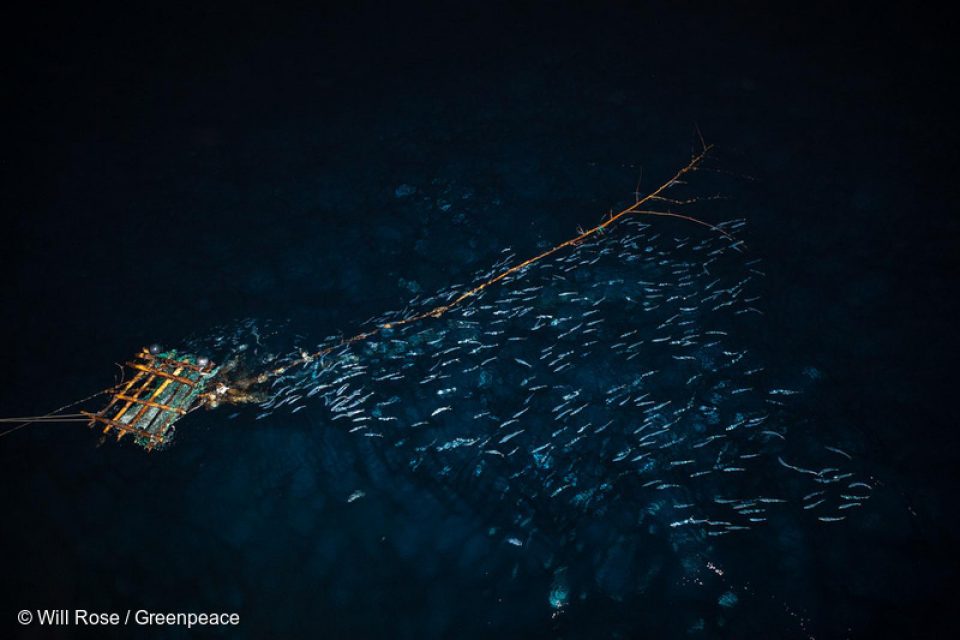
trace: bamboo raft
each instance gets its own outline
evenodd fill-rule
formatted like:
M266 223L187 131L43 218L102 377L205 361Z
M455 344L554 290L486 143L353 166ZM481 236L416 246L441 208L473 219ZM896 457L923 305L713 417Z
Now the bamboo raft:
M195 407L218 370L210 361L187 354L180 354L175 350L155 354L145 347L132 362L125 363L125 368L132 374L131 378L111 392L111 398L105 407L97 413L83 411L79 412L88 417L90 428L101 426L104 434L115 433L118 441L130 434L136 443L149 451L162 446L172 439L175 422Z

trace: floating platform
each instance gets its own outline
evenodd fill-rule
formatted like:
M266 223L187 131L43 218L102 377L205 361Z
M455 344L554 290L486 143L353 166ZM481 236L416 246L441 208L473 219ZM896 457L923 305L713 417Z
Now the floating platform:
M175 422L195 407L209 384L218 372L218 368L208 361L189 354L179 354L176 350L154 353L145 347L133 361L125 364L125 372L132 376L113 391L109 403L98 413L80 412L90 418L89 427L101 427L104 434L115 433L118 441L130 434L136 443L149 451L170 443L173 436Z

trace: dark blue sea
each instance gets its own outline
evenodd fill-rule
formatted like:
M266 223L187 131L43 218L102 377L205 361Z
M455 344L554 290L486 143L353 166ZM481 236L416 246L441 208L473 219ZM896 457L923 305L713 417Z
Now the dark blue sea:
M158 452L106 439L80 423L36 424L0 437L0 638L788 638L946 638L956 634L958 444L956 374L957 150L950 18L901 5L632 3L303 3L287 7L197 4L34 6L4 21L3 252L0 417L41 415L115 383L122 364L147 344L194 350L244 342L266 363L352 335L382 313L429 309L431 295L559 244L664 183L709 143L708 169L677 186L702 220L733 232L737 247L709 228L670 218L649 218L501 283L471 308L330 357L330 375L356 371L383 407L338 420L340 383L308 399L309 382L324 383L322 367L285 382L283 408L224 407L183 417L172 445ZM750 277L741 315L691 307L687 332L723 336L725 352L671 358L654 336L681 321L654 310L670 287L708 281L705 263L721 278ZM235 626L40 624L38 610L100 612L226 612L240 615ZM619 384L633 407L676 407L699 379L682 367L727 372L681 419L639 425L662 440L629 440L612 413ZM716 459L717 479L694 483L674 452L726 424L742 467ZM771 500L734 505L753 518L743 530L668 514L750 495ZM552 427L552 401L533 399L540 386L592 424L564 433L548 459L535 447ZM843 477L847 494L824 513L800 507L824 478ZM489 340L490 376L468 378L473 361L456 351ZM586 331L591 317L607 322L573 342L546 323ZM389 382L400 369L429 382Z

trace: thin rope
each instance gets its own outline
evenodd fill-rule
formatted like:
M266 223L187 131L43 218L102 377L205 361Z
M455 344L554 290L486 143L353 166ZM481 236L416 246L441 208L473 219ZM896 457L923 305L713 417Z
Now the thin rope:
M0 418L0 422L14 422L38 420L47 418L50 414L37 416L8 417L6 418ZM85 414L79 413L73 413L69 414L56 414L56 418L80 418Z
M0 437L4 437L33 424L41 423L62 422L83 422L87 419L79 420L74 418L77 414L67 414L61 415L61 412L105 394L110 393L117 389L121 385L116 385L97 392L79 400L72 402L44 415L27 418L0 419L0 423L15 422L21 420L25 420L22 424L0 433Z
M52 423L59 422L78 422L89 421L89 418L79 417L64 417L62 418L57 416L45 417L41 416L34 418L0 419L0 423L10 423L25 422L33 423L48 422Z
M431 318L437 318L505 278L567 247L575 246L593 235L601 233L624 217L633 214L672 217L699 224L720 233L729 240L736 240L733 236L719 227L693 217L676 213L649 210L641 208L649 202L667 200L660 195L672 186L678 184L685 175L698 169L713 146L704 144L700 153L695 156L669 180L628 207L616 214L612 214L602 223L537 255L507 269L463 293L451 302L407 318L387 323L369 330L341 340L337 343L312 353L302 355L288 364L261 375L264 380L281 375L292 368L309 363L338 349L370 338L386 330Z

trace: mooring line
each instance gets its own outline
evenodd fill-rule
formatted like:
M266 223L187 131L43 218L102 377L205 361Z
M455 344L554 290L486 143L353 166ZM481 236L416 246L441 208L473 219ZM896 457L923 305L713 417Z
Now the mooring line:
M668 181L616 214L612 214L600 224L541 253L509 268L463 293L451 302L410 317L387 323L344 339L335 344L311 353L304 354L287 364L260 375L258 379L263 382L280 375L291 369L311 362L341 348L377 335L383 331L431 318L437 318L491 286L513 274L565 248L577 245L589 237L602 232L624 217L632 214L671 217L699 224L720 233L729 240L736 240L733 236L721 228L693 217L677 213L642 209L644 205L655 200L665 200L660 196L672 186L678 184L685 175L694 171L700 166L713 146L704 144L701 151L696 155Z

